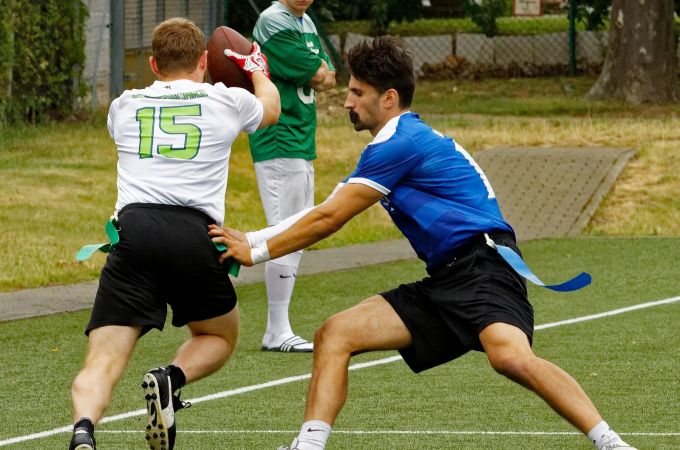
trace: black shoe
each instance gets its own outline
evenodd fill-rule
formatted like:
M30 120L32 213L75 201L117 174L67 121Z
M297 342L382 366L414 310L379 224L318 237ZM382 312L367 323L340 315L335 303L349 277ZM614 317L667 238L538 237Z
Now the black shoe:
M96 450L96 444L93 433L94 427L90 419L88 418L82 418L74 426L72 438L70 443L69 450Z
M144 390L147 409L146 439L149 445L150 450L172 450L174 446L176 431L174 416L176 411L190 406L190 402L183 402L179 399L179 395L174 395L169 368L161 367L148 371L144 376L142 386Z

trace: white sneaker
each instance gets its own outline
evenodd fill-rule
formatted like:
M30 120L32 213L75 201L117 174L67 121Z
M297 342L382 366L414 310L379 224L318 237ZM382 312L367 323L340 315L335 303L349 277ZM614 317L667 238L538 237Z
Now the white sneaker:
M617 438L614 443L608 438L609 442L604 445L601 450L637 450L636 448L631 446L619 438ZM601 439L606 437L604 435Z
M281 446L276 449L278 450L298 450L297 443L298 441L296 437L292 442L290 447L286 446Z
M262 351L277 352L304 353L313 352L313 343L312 343L297 335L293 335L279 343L273 343L266 344L264 341L261 348Z

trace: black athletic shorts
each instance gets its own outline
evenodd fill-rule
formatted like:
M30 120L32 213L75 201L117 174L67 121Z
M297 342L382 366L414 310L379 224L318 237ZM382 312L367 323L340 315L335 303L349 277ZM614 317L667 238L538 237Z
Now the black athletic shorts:
M531 343L533 332L533 309L528 300L525 281L502 258L495 249L488 246L482 234L465 244L457 257L451 259L451 263L435 271L423 280L409 284L401 285L395 289L381 294L393 307L411 333L413 340L412 345L399 351L413 372L420 372L457 358L471 350L483 351L479 338L480 332L488 325L499 322L511 324L521 329L528 337ZM519 253L513 236L506 233L489 233L496 243L510 247Z
M173 311L172 325L179 327L193 321L209 319L228 313L236 306L236 295L225 265L218 264L219 253L208 235L208 225L216 222L207 215L195 209L180 206L136 203L125 206L118 215L120 241L109 255L102 270L91 319L86 330L86 335L92 329L106 325L142 326L144 334L152 328L163 329L169 303Z

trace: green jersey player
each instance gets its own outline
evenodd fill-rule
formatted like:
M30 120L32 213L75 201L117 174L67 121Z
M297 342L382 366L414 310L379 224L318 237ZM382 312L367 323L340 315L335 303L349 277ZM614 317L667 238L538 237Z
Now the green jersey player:
M315 134L316 128L316 113L315 92L330 89L335 85L335 69L322 47L315 25L305 11L312 5L312 0L277 0L261 14L255 26L253 36L267 57L272 80L280 92L282 111L278 124L259 130L250 136L250 145L261 199L268 224L275 225L285 218L314 205L314 177L312 161L316 158ZM301 252L297 252L269 262L265 266L265 277L268 299L268 316L267 327L262 342L262 350L285 352L312 352L312 344L293 333L289 320L288 311Z

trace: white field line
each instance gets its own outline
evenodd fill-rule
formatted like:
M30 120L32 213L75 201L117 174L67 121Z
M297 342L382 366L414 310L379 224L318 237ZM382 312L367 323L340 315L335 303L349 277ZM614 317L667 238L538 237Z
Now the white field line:
M677 296L657 301L649 302L596 314L535 326L535 330L539 330L588 321L653 307L674 303L680 301L680 296ZM192 403L198 403L232 396L307 379L311 378L311 373L272 381L221 392L188 400ZM72 431L72 426L69 425L46 431L7 439L0 441L0 447L31 440L43 438L62 433L66 433ZM400 355L358 364L349 365L349 370L356 370L391 363L402 359ZM139 409L133 411L103 418L99 423L108 423L146 414L146 409ZM480 434L497 432L473 432ZM467 432L448 432L464 434ZM334 429L334 433L343 431Z
M553 431L507 431L461 430L338 430L334 429L332 434L363 435L488 435L511 436L581 436L582 433L574 431L567 431L563 432ZM296 434L300 430L294 430L177 430L177 434L289 434ZM618 434L625 436L680 437L680 432L618 432ZM97 430L97 433L118 434L141 434L141 430Z

